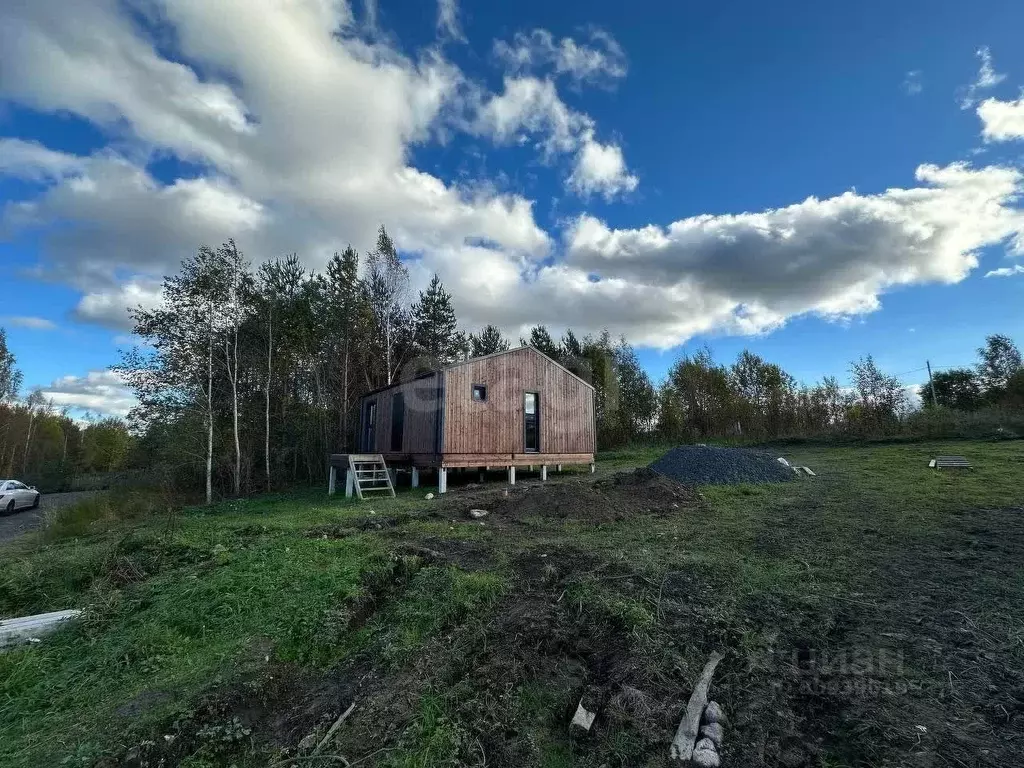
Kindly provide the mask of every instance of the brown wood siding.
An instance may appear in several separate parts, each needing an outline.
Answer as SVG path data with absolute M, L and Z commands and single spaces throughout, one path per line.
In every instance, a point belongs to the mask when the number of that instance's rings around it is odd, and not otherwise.
M 367 395 L 361 399 L 360 412 L 360 429 L 357 444 L 361 452 L 392 454 L 391 446 L 392 404 L 396 393 L 403 393 L 405 402 L 404 428 L 401 454 L 434 454 L 436 450 L 437 420 L 437 373 L 430 376 L 403 383 L 388 389 Z M 373 446 L 362 446 L 366 403 L 375 400 L 377 404 L 375 439 Z
M 524 348 L 455 366 L 444 371 L 445 408 L 443 454 L 524 454 L 523 415 L 523 397 L 525 392 L 538 392 L 540 402 L 540 454 L 593 454 L 595 446 L 593 389 L 535 350 Z M 481 384 L 487 387 L 487 402 L 475 402 L 472 398 L 472 384 Z

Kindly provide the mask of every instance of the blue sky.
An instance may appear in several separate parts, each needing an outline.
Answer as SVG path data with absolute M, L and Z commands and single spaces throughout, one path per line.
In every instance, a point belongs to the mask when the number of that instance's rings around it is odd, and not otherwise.
M 267 1 L 256 15 L 240 0 L 219 3 L 89 0 L 73 15 L 57 0 L 0 8 L 0 261 L 8 288 L 0 318 L 30 386 L 41 386 L 60 404 L 119 414 L 131 403 L 106 370 L 127 338 L 126 304 L 154 302 L 159 279 L 196 246 L 235 237 L 254 261 L 297 251 L 311 268 L 348 242 L 365 251 L 381 222 L 393 232 L 419 286 L 436 270 L 449 287 L 469 328 L 495 321 L 514 336 L 531 323 L 627 335 L 656 379 L 680 353 L 706 343 L 725 361 L 749 347 L 808 382 L 832 373 L 844 380 L 850 360 L 869 353 L 909 383 L 919 382 L 925 359 L 942 368 L 970 363 L 985 334 L 1001 332 L 1024 340 L 1023 281 L 1015 244 L 1024 245 L 1020 166 L 1024 151 L 1024 49 L 1019 44 L 1024 6 L 1013 2 L 789 3 L 552 3 Z

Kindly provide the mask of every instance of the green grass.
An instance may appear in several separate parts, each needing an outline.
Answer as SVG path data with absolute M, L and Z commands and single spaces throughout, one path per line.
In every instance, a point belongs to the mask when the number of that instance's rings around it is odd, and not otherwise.
M 105 756 L 113 757 L 194 711 L 203 695 L 285 664 L 316 673 L 367 655 L 384 674 L 400 675 L 426 657 L 443 659 L 445 646 L 478 652 L 500 610 L 521 588 L 511 564 L 525 553 L 574 551 L 594 559 L 587 571 L 552 574 L 557 610 L 623 636 L 634 652 L 664 663 L 676 678 L 691 676 L 711 642 L 730 642 L 738 653 L 760 652 L 786 620 L 815 637 L 833 630 L 840 599 L 872 590 L 885 553 L 925 547 L 947 530 L 953 516 L 969 509 L 1020 507 L 1024 501 L 1024 443 L 959 441 L 835 447 L 801 444 L 774 449 L 794 463 L 810 466 L 819 476 L 776 485 L 703 487 L 703 507 L 597 526 L 580 520 L 533 520 L 512 532 L 435 518 L 412 519 L 399 529 L 359 532 L 342 538 L 309 536 L 310 528 L 346 527 L 362 518 L 429 511 L 421 491 L 360 504 L 317 492 L 283 494 L 172 513 L 162 504 L 136 497 L 123 505 L 108 496 L 60 513 L 43 532 L 0 547 L 0 614 L 5 617 L 73 607 L 86 609 L 86 618 L 40 643 L 0 654 L 0 766 L 92 765 Z M 475 755 L 480 736 L 466 701 L 494 703 L 465 679 L 448 685 L 436 668 L 420 670 L 408 724 L 376 764 L 398 767 L 457 765 Z M 532 680 L 500 693 L 516 738 L 532 745 L 535 765 L 577 765 L 560 719 L 562 700 L 544 680 Z M 492 566 L 470 571 L 395 551 L 398 540 L 475 542 L 493 551 Z M 661 592 L 675 573 L 700 586 L 690 624 L 666 627 Z M 192 765 L 262 765 L 270 756 L 249 734 L 228 739 L 225 753 L 197 753 Z M 634 729 L 609 731 L 605 754 L 626 765 L 645 749 Z M 647 464 L 664 449 L 642 448 L 600 456 L 599 473 Z M 940 453 L 963 453 L 975 463 L 970 472 L 936 472 L 926 462 Z M 991 579 L 993 594 L 1024 594 L 1020 571 L 1014 579 Z M 601 564 L 631 569 L 629 583 L 595 574 Z M 159 701 L 134 711 L 131 704 L 156 691 Z M 799 624 L 804 609 L 821 619 L 820 627 Z M 838 757 L 825 753 L 821 764 L 843 764 Z M 353 615 L 368 606 L 366 621 Z

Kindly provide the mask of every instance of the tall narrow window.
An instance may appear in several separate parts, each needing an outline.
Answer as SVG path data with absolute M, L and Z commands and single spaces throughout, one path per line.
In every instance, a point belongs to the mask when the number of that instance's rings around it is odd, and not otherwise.
M 365 452 L 376 452 L 376 435 L 375 431 L 376 411 L 377 404 L 375 400 L 365 403 L 364 408 L 362 450 Z
M 540 448 L 540 436 L 539 432 L 540 416 L 540 406 L 538 393 L 527 391 L 524 395 L 524 452 L 538 452 Z
M 392 404 L 391 437 L 391 452 L 401 452 L 404 433 L 404 415 L 405 411 L 404 398 L 404 393 L 398 392 L 393 395 Z

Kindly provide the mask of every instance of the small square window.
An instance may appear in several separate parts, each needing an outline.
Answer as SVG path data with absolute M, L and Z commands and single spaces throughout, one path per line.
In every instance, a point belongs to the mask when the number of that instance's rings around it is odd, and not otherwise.
M 486 385 L 474 384 L 472 387 L 472 399 L 476 402 L 485 402 L 487 399 L 487 389 Z

